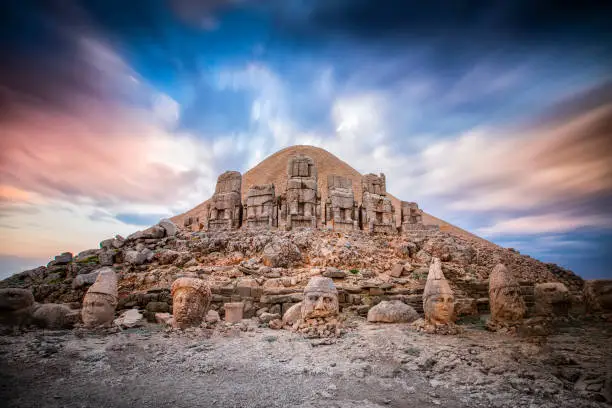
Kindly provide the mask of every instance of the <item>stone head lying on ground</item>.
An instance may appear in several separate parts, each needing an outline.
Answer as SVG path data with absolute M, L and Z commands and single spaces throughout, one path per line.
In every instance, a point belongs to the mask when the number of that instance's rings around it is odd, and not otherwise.
M 83 300 L 81 315 L 84 325 L 89 328 L 104 326 L 109 326 L 113 321 L 117 304 L 117 277 L 115 272 L 111 269 L 107 269 L 99 273 L 94 283 L 87 292 Z
M 513 276 L 510 270 L 504 265 L 500 263 L 495 266 L 489 278 L 489 291 L 491 318 L 488 325 L 489 328 L 494 329 L 498 327 L 519 325 L 526 313 L 526 307 L 521 292 L 520 286 Z
M 173 326 L 176 328 L 184 328 L 194 326 L 201 324 L 208 310 L 212 296 L 208 284 L 203 280 L 195 278 L 185 277 L 181 277 L 174 281 L 171 288 L 171 295 L 173 299 Z
M 331 278 L 317 276 L 310 279 L 304 290 L 304 299 L 302 303 L 301 313 L 302 319 L 319 318 L 324 318 L 337 315 L 339 311 L 338 295 L 337 290 Z
M 431 324 L 447 324 L 454 322 L 454 294 L 443 274 L 442 270 L 441 261 L 437 258 L 433 258 L 430 267 L 426 284 L 423 295 L 423 305 L 426 321 Z

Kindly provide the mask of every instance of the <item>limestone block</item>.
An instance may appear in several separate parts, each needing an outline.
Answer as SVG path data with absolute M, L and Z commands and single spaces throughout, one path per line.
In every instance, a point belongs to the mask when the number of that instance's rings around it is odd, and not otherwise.
M 73 259 L 73 254 L 69 252 L 65 252 L 61 254 L 56 256 L 55 256 L 54 260 L 56 265 L 64 265 L 70 263 Z
M 130 309 L 123 312 L 118 318 L 114 320 L 114 324 L 123 328 L 130 328 L 139 326 L 144 323 L 143 314 L 139 310 L 135 309 Z
M 401 277 L 402 274 L 404 270 L 404 265 L 399 263 L 397 264 L 395 264 L 391 270 L 387 273 L 391 276 L 397 278 Z
M 302 304 L 303 303 L 299 302 L 290 307 L 283 315 L 282 321 L 284 325 L 286 325 L 291 326 L 301 318 L 301 310 Z
M 225 321 L 231 323 L 235 323 L 239 322 L 243 319 L 244 303 L 242 302 L 233 302 L 224 304 L 225 314 Z

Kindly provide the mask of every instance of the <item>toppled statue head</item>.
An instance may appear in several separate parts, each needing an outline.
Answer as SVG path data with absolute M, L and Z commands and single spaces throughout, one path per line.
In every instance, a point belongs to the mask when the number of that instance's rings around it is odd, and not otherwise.
M 443 274 L 440 260 L 437 258 L 433 258 L 430 267 L 426 284 L 423 295 L 423 303 L 425 319 L 428 323 L 438 325 L 452 323 L 454 319 L 454 295 L 448 283 Z
M 113 322 L 117 301 L 117 277 L 114 271 L 110 268 L 103 268 L 99 273 L 94 283 L 88 290 L 83 300 L 81 315 L 85 327 L 91 328 L 101 326 L 108 326 Z
M 4 288 L 0 290 L 0 312 L 10 312 L 22 309 L 28 308 L 34 304 L 34 298 L 31 291 L 26 289 L 16 288 Z
M 338 315 L 339 307 L 337 290 L 331 278 L 317 276 L 311 278 L 304 290 L 304 298 L 301 311 L 302 319 L 321 318 Z
M 524 317 L 526 310 L 525 303 L 521 295 L 521 291 L 520 286 L 506 266 L 500 263 L 494 267 L 489 278 L 489 292 L 491 315 L 491 323 L 494 325 L 513 325 L 519 323 Z
M 171 288 L 171 293 L 173 300 L 173 316 L 174 320 L 173 324 L 175 328 L 183 328 L 200 325 L 203 320 L 208 310 L 212 296 L 209 286 L 204 280 L 195 278 L 181 277 L 174 281 Z

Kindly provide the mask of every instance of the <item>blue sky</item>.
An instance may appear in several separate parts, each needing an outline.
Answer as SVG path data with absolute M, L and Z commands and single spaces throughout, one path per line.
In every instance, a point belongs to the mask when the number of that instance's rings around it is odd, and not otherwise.
M 9 0 L 1 6 L 0 44 L 5 50 L 0 68 L 1 139 L 0 174 L 0 274 L 43 263 L 58 252 L 84 250 L 117 233 L 126 234 L 194 206 L 211 196 L 216 176 L 226 169 L 245 171 L 271 153 L 292 144 L 313 144 L 327 149 L 362 172 L 386 172 L 389 192 L 404 199 L 417 201 L 426 211 L 500 244 L 571 269 L 585 277 L 611 277 L 612 217 L 611 119 L 612 115 L 612 29 L 605 19 L 612 6 L 586 1 L 554 8 L 552 1 L 469 1 L 447 2 L 379 1 L 207 0 L 60 1 Z

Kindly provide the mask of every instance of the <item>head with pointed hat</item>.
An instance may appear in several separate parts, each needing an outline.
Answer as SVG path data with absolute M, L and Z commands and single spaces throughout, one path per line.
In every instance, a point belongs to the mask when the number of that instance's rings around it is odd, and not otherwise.
M 339 311 L 338 297 L 337 290 L 331 278 L 316 276 L 310 279 L 304 290 L 304 299 L 302 305 L 302 319 L 325 317 L 337 315 Z
M 81 315 L 83 322 L 86 327 L 108 326 L 112 323 L 117 305 L 117 275 L 111 267 L 106 267 L 99 270 L 96 280 L 87 292 L 83 300 Z
M 171 288 L 171 293 L 173 300 L 173 307 L 174 327 L 183 328 L 199 325 L 204 318 L 208 310 L 212 296 L 211 291 L 206 281 L 197 278 L 185 277 L 181 277 L 174 281 Z
M 430 267 L 426 284 L 423 295 L 423 304 L 426 320 L 431 323 L 442 324 L 446 324 L 454 320 L 454 296 L 449 284 L 443 275 L 441 263 L 438 258 L 433 258 Z
M 496 322 L 513 323 L 518 322 L 525 316 L 526 308 L 521 292 L 520 286 L 513 276 L 510 270 L 503 263 L 498 263 L 494 268 L 489 277 L 489 292 L 491 315 L 491 320 Z

